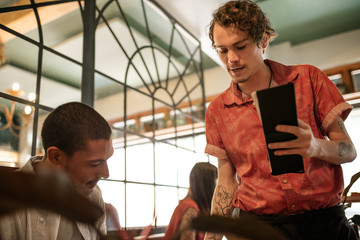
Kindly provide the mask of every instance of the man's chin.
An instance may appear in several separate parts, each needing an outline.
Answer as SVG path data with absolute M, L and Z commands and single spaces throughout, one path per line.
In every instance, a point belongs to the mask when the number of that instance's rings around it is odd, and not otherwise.
M 85 194 L 84 192 L 84 195 L 88 196 L 93 192 L 94 188 L 92 187 L 86 187 L 84 190 Z
M 88 196 L 93 192 L 93 188 L 86 186 L 78 186 L 77 189 L 79 193 L 87 197 Z
M 232 77 L 232 81 L 236 83 L 237 84 L 242 84 L 247 82 L 249 80 L 247 79 L 233 78 Z

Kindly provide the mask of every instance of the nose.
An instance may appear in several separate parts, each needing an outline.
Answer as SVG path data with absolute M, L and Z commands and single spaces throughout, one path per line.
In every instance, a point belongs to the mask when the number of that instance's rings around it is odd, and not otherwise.
M 228 59 L 228 63 L 234 63 L 239 61 L 239 57 L 236 52 L 232 50 L 228 50 L 228 57 L 227 55 Z
M 107 162 L 106 161 L 100 169 L 99 177 L 104 178 L 108 178 L 109 176 L 109 171 Z

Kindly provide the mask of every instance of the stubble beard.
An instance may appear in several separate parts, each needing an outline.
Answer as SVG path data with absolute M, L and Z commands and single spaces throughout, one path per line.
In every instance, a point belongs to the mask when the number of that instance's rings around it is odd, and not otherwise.
M 241 84 L 246 82 L 250 79 L 249 78 L 245 77 L 243 72 L 242 75 L 244 76 L 236 76 L 231 69 L 236 68 L 236 65 L 235 67 L 233 66 L 228 66 L 227 69 L 229 74 L 232 79 L 232 81 L 236 83 L 237 84 Z M 244 68 L 243 66 L 242 68 Z
M 250 79 L 246 78 L 248 79 L 244 79 L 236 81 L 234 81 L 238 84 L 242 84 L 248 81 Z

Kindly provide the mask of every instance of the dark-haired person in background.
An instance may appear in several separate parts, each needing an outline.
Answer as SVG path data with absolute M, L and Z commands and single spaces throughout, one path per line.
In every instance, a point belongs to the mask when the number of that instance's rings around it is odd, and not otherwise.
M 258 5 L 248 0 L 228 1 L 215 11 L 210 25 L 209 34 L 213 46 L 232 80 L 229 88 L 211 102 L 206 113 L 206 134 L 207 144 L 205 152 L 218 158 L 219 177 L 212 204 L 212 214 L 230 216 L 235 208 L 240 209 L 240 215 L 254 215 L 274 226 L 290 239 L 357 239 L 354 231 L 349 224 L 345 216 L 343 206 L 339 205 L 344 187 L 343 174 L 340 164 L 353 161 L 356 156 L 356 151 L 343 123 L 353 107 L 344 100 L 336 87 L 322 71 L 312 65 L 298 65 L 288 66 L 263 58 L 267 46 L 276 35 L 268 19 Z M 275 130 L 294 134 L 296 139 L 284 142 L 271 143 L 268 147 L 275 150 L 275 155 L 286 155 L 297 154 L 303 156 L 305 173 L 291 173 L 273 176 L 267 156 L 267 148 L 261 122 L 251 97 L 252 92 L 290 83 L 294 84 L 299 126 L 278 125 Z M 205 239 L 221 239 L 221 235 L 207 234 Z
M 212 164 L 204 162 L 200 162 L 195 164 L 190 173 L 190 185 L 188 193 L 184 199 L 180 201 L 173 214 L 169 224 L 166 230 L 164 240 L 174 239 L 174 236 L 180 232 L 183 232 L 179 236 L 179 240 L 201 240 L 204 238 L 204 234 L 190 230 L 182 231 L 188 227 L 191 220 L 200 214 L 209 216 L 211 207 L 211 201 L 214 191 L 217 179 L 217 168 Z
M 96 183 L 101 179 L 109 177 L 109 173 L 107 163 L 107 159 L 111 157 L 113 153 L 111 133 L 111 129 L 107 121 L 97 112 L 92 108 L 84 104 L 76 102 L 71 102 L 59 106 L 48 115 L 44 122 L 41 133 L 41 137 L 45 152 L 44 156 L 36 156 L 31 158 L 20 170 L 21 172 L 35 174 L 48 170 L 62 171 L 67 174 L 75 187 L 92 201 L 97 204 L 105 211 L 105 205 L 99 188 Z M 30 240 L 34 239 L 39 240 L 96 240 L 100 237 L 94 228 L 86 224 L 73 221 L 57 214 L 39 209 L 24 209 L 6 217 L 0 218 L 0 239 L 13 240 L 25 239 Z M 102 234 L 106 235 L 105 215 L 98 220 L 95 226 Z

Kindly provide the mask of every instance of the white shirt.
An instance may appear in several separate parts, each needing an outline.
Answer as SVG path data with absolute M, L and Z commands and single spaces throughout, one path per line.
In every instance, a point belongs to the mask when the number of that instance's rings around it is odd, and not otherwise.
M 99 229 L 102 234 L 106 236 L 105 214 L 96 222 L 94 227 L 84 223 L 71 221 L 71 224 L 76 222 L 76 226 L 74 225 L 68 226 L 69 222 L 62 222 L 63 220 L 60 214 L 40 209 L 23 209 L 11 214 L 4 216 L 0 218 L 0 239 L 9 240 L 57 240 L 58 234 L 61 239 L 67 235 L 62 233 L 59 234 L 59 229 L 66 228 L 71 228 L 75 236 L 79 233 L 81 234 L 79 239 L 90 240 L 95 240 L 100 239 L 95 228 Z M 98 205 L 105 211 L 105 205 L 102 197 L 100 188 L 96 186 L 90 196 L 91 201 Z M 42 157 L 33 157 L 21 168 L 20 172 L 34 173 L 33 165 L 41 161 Z M 67 239 L 73 239 L 68 237 Z

